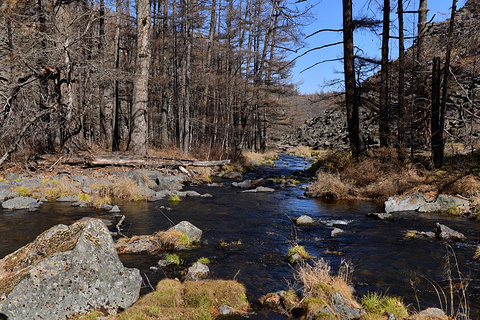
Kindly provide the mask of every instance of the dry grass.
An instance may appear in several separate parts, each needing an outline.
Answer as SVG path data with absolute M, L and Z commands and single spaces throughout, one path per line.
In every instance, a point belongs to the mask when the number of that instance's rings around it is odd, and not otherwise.
M 146 200 L 145 196 L 142 195 L 142 191 L 140 186 L 133 181 L 129 179 L 122 179 L 114 183 L 107 185 L 101 185 L 96 187 L 99 191 L 99 195 L 102 197 L 107 197 L 120 199 L 124 200 L 133 201 Z
M 459 194 L 463 196 L 473 196 L 477 195 L 477 194 L 480 189 L 480 180 L 474 175 L 470 174 L 460 178 L 456 180 L 452 183 L 447 186 L 443 191 L 454 194 Z
M 287 151 L 287 153 L 293 154 L 297 156 L 305 156 L 309 157 L 312 156 L 312 148 L 307 146 L 295 146 L 297 147 L 289 148 Z
M 314 197 L 326 198 L 335 199 L 344 199 L 350 197 L 352 194 L 352 186 L 347 182 L 342 180 L 339 174 L 330 173 L 326 172 L 320 172 L 317 176 L 317 181 L 310 186 L 308 190 L 309 194 Z
M 312 196 L 325 198 L 340 199 L 360 198 L 384 200 L 393 195 L 406 193 L 418 186 L 424 184 L 425 180 L 416 169 L 400 163 L 391 148 L 377 150 L 377 155 L 374 157 L 367 157 L 360 159 L 353 159 L 349 154 L 343 153 L 329 153 L 322 156 L 320 160 L 315 163 L 310 170 L 310 173 L 317 172 L 317 181 L 309 187 L 309 192 Z
M 243 163 L 246 167 L 252 167 L 259 163 L 260 164 L 264 164 L 270 160 L 271 161 L 278 158 L 278 154 L 274 151 L 270 151 L 262 153 L 255 152 L 251 151 L 246 151 L 242 153 Z
M 49 200 L 54 200 L 60 197 L 65 196 L 78 194 L 78 189 L 72 184 L 65 181 L 58 181 L 52 180 L 47 183 L 37 190 L 32 190 L 32 192 L 36 191 L 40 192 L 42 196 Z
M 176 319 L 189 320 L 206 320 L 215 319 L 219 314 L 219 305 L 226 304 L 243 312 L 250 308 L 246 296 L 246 290 L 244 286 L 234 281 L 215 280 L 209 281 L 187 281 L 183 283 L 177 280 L 166 279 L 159 282 L 155 291 L 141 298 L 130 308 L 118 315 L 108 319 L 115 320 L 155 319 L 170 320 Z
M 304 296 L 309 297 L 320 298 L 326 301 L 330 301 L 329 297 L 332 293 L 337 292 L 341 294 L 346 299 L 352 300 L 352 304 L 358 307 L 358 303 L 354 301 L 352 289 L 349 285 L 352 277 L 353 271 L 349 264 L 344 261 L 337 274 L 334 275 L 328 262 L 322 258 L 317 260 L 312 264 L 303 263 L 299 267 L 295 275 L 295 279 L 302 284 Z
M 339 293 L 343 298 L 347 300 L 352 307 L 360 308 L 360 306 L 353 296 L 352 290 L 348 283 L 351 281 L 352 271 L 350 267 L 347 263 L 343 263 L 337 274 L 333 275 L 330 265 L 324 259 L 320 259 L 311 264 L 304 263 L 300 265 L 295 274 L 296 281 L 302 285 L 303 296 L 302 303 L 302 307 L 305 311 L 305 319 L 323 319 L 322 311 L 326 306 L 333 310 L 331 303 L 331 297 L 333 293 Z
M 173 249 L 177 246 L 180 245 L 185 246 L 189 246 L 190 242 L 188 237 L 185 233 L 178 231 L 174 229 L 169 229 L 171 230 L 157 232 L 154 236 L 156 240 L 160 245 L 161 247 L 167 249 L 165 250 Z

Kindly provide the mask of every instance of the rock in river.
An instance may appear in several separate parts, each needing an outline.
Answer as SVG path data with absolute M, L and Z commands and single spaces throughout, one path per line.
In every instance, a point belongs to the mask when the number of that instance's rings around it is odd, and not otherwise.
M 200 241 L 202 234 L 202 230 L 198 228 L 189 222 L 187 221 L 182 221 L 175 226 L 171 228 L 184 233 L 188 236 L 190 242 L 195 242 Z
M 445 240 L 450 240 L 448 239 L 457 240 L 466 240 L 466 239 L 465 235 L 437 222 L 435 232 L 437 238 Z
M 404 196 L 398 196 L 390 197 L 385 203 L 385 211 L 386 213 L 406 211 L 415 211 L 417 210 L 426 203 L 425 199 L 423 195 L 419 193 L 415 193 L 410 195 Z
M 105 225 L 97 219 L 85 219 L 69 226 L 57 225 L 46 231 L 29 244 L 0 260 L 0 296 L 0 312 L 10 319 L 39 319 L 52 320 L 63 319 L 79 314 L 87 313 L 96 309 L 103 309 L 113 313 L 120 309 L 126 309 L 138 299 L 142 280 L 138 270 L 125 268 L 119 259 L 112 239 Z
M 2 207 L 5 209 L 11 210 L 22 209 L 30 209 L 39 207 L 39 204 L 36 199 L 33 198 L 20 196 L 21 197 L 16 197 L 12 199 L 10 199 L 2 203 Z
M 199 280 L 206 279 L 210 273 L 209 267 L 206 265 L 199 262 L 196 262 L 189 268 L 187 274 L 186 279 L 194 281 Z
M 302 215 L 296 219 L 295 222 L 296 225 L 311 225 L 315 223 L 315 222 L 310 216 L 306 215 Z

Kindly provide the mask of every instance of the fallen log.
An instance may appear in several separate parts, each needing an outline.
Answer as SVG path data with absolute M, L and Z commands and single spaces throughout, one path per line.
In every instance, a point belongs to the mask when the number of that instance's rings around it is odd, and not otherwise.
M 90 155 L 83 157 L 71 157 L 62 161 L 63 164 L 74 165 L 81 165 L 89 167 L 119 166 L 136 167 L 153 167 L 158 168 L 163 167 L 176 168 L 180 166 L 206 167 L 210 167 L 226 165 L 230 163 L 230 160 L 206 161 L 201 161 L 185 159 L 164 158 L 158 157 L 119 156 L 95 156 Z

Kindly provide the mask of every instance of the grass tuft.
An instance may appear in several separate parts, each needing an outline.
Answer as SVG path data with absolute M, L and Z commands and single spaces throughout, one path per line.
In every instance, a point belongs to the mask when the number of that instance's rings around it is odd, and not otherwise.
M 207 265 L 211 263 L 210 259 L 209 259 L 205 257 L 202 257 L 198 259 L 197 262 L 203 264 Z
M 16 189 L 16 192 L 18 196 L 22 196 L 27 197 L 31 195 L 31 193 L 28 188 L 24 187 L 20 187 Z
M 165 258 L 165 260 L 171 263 L 178 265 L 180 264 L 180 259 L 178 255 L 173 253 L 171 254 L 167 254 Z
M 172 203 L 177 203 L 181 201 L 180 197 L 177 195 L 171 195 L 168 197 L 168 201 Z
M 364 319 L 376 319 L 377 317 L 385 315 L 388 312 L 392 313 L 397 319 L 404 319 L 408 317 L 408 312 L 407 308 L 403 302 L 403 300 L 397 297 L 389 296 L 383 294 L 373 293 L 367 293 L 361 300 L 362 306 L 367 313 L 367 317 Z
M 304 247 L 305 246 L 294 245 L 296 246 L 293 246 L 288 249 L 287 258 L 290 263 L 294 263 L 297 262 L 293 257 L 296 253 L 297 254 L 302 258 L 300 259 L 310 259 L 315 258 L 315 257 L 309 254 Z

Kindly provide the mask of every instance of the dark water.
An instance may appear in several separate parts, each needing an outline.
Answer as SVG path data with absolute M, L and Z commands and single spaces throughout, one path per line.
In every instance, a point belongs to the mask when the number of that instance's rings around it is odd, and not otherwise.
M 180 267 L 152 271 L 148 268 L 155 265 L 159 257 L 141 256 L 122 256 L 125 265 L 140 268 L 146 283 L 150 281 L 153 286 L 163 277 L 181 277 L 181 271 L 201 257 L 207 257 L 212 261 L 210 268 L 215 278 L 235 279 L 246 285 L 250 299 L 255 299 L 266 293 L 284 289 L 293 282 L 293 268 L 284 260 L 289 244 L 295 241 L 306 247 L 311 254 L 329 260 L 334 270 L 344 258 L 354 266 L 354 284 L 359 296 L 368 292 L 384 292 L 405 297 L 405 301 L 417 308 L 416 297 L 421 301 L 420 307 L 439 306 L 437 295 L 430 282 L 446 287 L 445 264 L 446 242 L 430 239 L 404 239 L 406 230 L 432 231 L 437 221 L 465 234 L 468 240 L 461 243 L 449 243 L 455 253 L 462 275 L 471 279 L 468 290 L 470 305 L 473 310 L 472 318 L 480 318 L 480 263 L 472 259 L 480 236 L 480 226 L 478 222 L 462 218 L 436 214 L 421 214 L 417 213 L 395 214 L 395 221 L 382 221 L 366 218 L 365 213 L 381 211 L 381 204 L 372 202 L 350 201 L 329 202 L 312 199 L 302 199 L 303 191 L 299 186 L 282 188 L 277 185 L 272 185 L 278 190 L 274 193 L 239 193 L 239 189 L 228 187 L 219 188 L 202 186 L 190 186 L 186 189 L 212 194 L 213 198 L 186 198 L 176 204 L 161 201 L 152 203 L 121 203 L 122 213 L 126 215 L 126 226 L 124 232 L 130 235 L 150 234 L 170 227 L 172 222 L 189 221 L 204 231 L 203 237 L 208 243 L 196 249 L 178 253 L 183 262 Z M 75 208 L 61 204 L 46 204 L 37 212 L 0 212 L 0 255 L 2 256 L 31 241 L 41 232 L 58 223 L 70 223 L 84 216 L 109 217 L 98 210 Z M 292 175 L 297 169 L 302 169 L 308 164 L 301 158 L 283 156 L 277 163 L 278 168 L 266 168 L 261 172 L 250 173 L 250 177 Z M 294 228 L 289 218 L 307 214 L 321 223 L 314 226 Z M 330 233 L 335 225 L 346 232 L 335 238 L 331 238 Z M 172 211 L 167 211 L 160 206 L 170 207 Z M 454 269 L 453 276 L 458 277 Z

